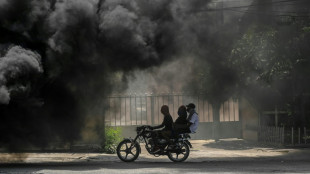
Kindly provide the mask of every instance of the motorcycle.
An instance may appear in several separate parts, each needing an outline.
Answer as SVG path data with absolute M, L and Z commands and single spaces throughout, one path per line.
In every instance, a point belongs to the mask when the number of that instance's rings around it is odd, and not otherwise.
M 132 162 L 136 160 L 141 152 L 140 142 L 145 142 L 145 147 L 148 152 L 156 157 L 163 155 L 167 155 L 170 160 L 174 162 L 181 162 L 185 161 L 188 157 L 190 153 L 190 149 L 192 146 L 189 140 L 190 138 L 189 134 L 181 134 L 173 136 L 170 140 L 174 144 L 169 144 L 165 139 L 161 138 L 157 138 L 153 141 L 152 134 L 155 133 L 150 126 L 144 125 L 145 126 L 140 126 L 136 128 L 137 135 L 134 139 L 130 138 L 127 138 L 120 142 L 117 148 L 117 154 L 120 160 L 127 162 Z

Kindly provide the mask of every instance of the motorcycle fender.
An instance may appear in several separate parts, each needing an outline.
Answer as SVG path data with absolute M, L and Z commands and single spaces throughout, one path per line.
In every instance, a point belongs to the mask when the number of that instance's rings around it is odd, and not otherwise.
M 187 140 L 185 140 L 185 143 L 191 148 L 192 148 L 192 144 Z
M 138 148 L 139 154 L 141 154 L 141 148 L 138 142 L 136 142 L 136 144 Z M 132 142 L 133 142 L 135 141 L 131 138 L 124 138 L 124 140 L 128 140 Z

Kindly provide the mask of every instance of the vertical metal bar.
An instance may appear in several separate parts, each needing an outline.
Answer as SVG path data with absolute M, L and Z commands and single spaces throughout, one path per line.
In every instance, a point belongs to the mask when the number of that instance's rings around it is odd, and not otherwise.
M 143 121 L 142 114 L 142 96 L 140 96 L 140 108 L 141 106 L 140 111 L 141 119 L 140 123 L 142 126 L 142 119 Z
M 121 96 L 119 96 L 120 106 L 120 127 L 122 124 L 122 100 Z
M 117 110 L 116 103 L 116 98 L 114 98 L 114 102 L 115 114 L 115 127 L 117 123 L 116 124 L 117 119 L 117 115 L 116 108 Z
M 222 109 L 223 117 L 223 121 L 227 121 L 225 119 L 225 102 L 223 102 L 223 111 Z
M 147 94 L 145 94 L 145 101 L 146 115 L 146 124 L 148 125 L 149 124 L 148 121 L 148 112 L 147 99 Z
M 280 144 L 281 144 L 281 134 L 280 127 L 277 127 L 277 143 Z
M 154 116 L 155 117 L 154 109 L 155 107 L 155 101 L 153 100 L 155 100 L 154 96 L 151 96 L 151 125 L 154 125 L 155 120 Z
M 204 110 L 205 106 L 204 105 L 204 97 L 202 100 L 203 107 L 202 108 L 202 113 L 203 121 L 206 122 L 205 116 L 204 113 L 205 113 Z
M 138 115 L 137 114 L 137 108 L 136 97 L 136 93 L 135 95 L 135 109 L 136 121 L 136 125 L 139 125 L 137 123 L 137 119 Z
M 166 97 L 167 101 L 168 102 L 164 104 L 168 106 L 169 109 L 169 94 L 165 94 L 164 98 L 163 96 L 164 101 Z
M 300 140 L 301 134 L 300 136 L 301 131 L 300 133 L 300 127 L 298 127 L 298 144 L 300 144 Z
M 163 106 L 164 104 L 165 106 L 164 97 L 165 99 L 165 95 L 162 95 Z
M 275 133 L 275 128 L 277 127 L 271 127 L 271 136 L 272 134 L 271 138 L 272 136 L 271 142 L 274 143 L 275 141 L 275 135 L 274 137 Z
M 233 111 L 234 121 L 236 121 L 235 107 L 235 103 L 234 100 L 232 100 L 233 104 Z
M 291 135 L 292 133 L 291 138 L 291 143 L 293 146 L 294 142 L 294 130 L 292 126 L 291 131 Z
M 177 95 L 178 99 L 178 108 L 180 106 L 179 103 L 179 96 L 181 95 Z
M 210 122 L 209 113 L 209 105 L 208 101 L 205 102 L 207 102 L 206 106 L 207 104 L 207 110 L 206 108 L 207 112 L 207 122 Z
M 278 109 L 276 105 L 275 107 L 275 125 L 277 128 L 278 124 Z
M 186 105 L 185 101 L 184 100 L 184 93 L 182 94 L 181 103 Z
M 227 111 L 228 109 L 228 119 L 229 117 L 228 121 L 230 122 L 231 121 L 230 114 L 230 103 L 229 98 L 227 103 L 228 103 Z
M 157 101 L 158 105 L 157 103 L 158 107 L 158 111 L 157 109 L 158 115 L 157 113 L 158 117 L 158 125 L 159 123 L 159 113 L 160 115 L 159 108 L 159 96 L 157 96 Z
M 279 127 L 277 127 L 277 143 L 280 144 L 281 144 L 281 128 Z
M 126 102 L 127 98 L 128 97 L 124 96 L 125 102 L 125 127 L 127 124 L 127 119 L 126 121 L 127 115 L 127 109 Z
M 199 112 L 199 93 L 197 96 L 197 112 Z
M 111 98 L 109 97 L 108 101 L 109 99 L 109 111 L 110 123 L 110 127 L 112 124 L 112 118 L 111 105 Z
M 129 111 L 130 115 L 130 125 L 132 125 L 132 106 L 131 97 L 131 93 L 129 97 L 130 101 L 130 105 L 129 109 L 130 107 L 130 113 Z
M 173 114 L 175 110 L 174 109 L 174 103 L 175 99 L 174 101 L 174 95 L 172 93 L 171 97 L 172 95 L 172 105 L 173 109 L 172 107 Z M 174 113 L 173 115 L 175 115 Z
M 304 134 L 305 140 L 305 144 L 307 144 L 307 138 L 308 140 L 307 133 L 307 129 L 308 128 L 304 127 Z
M 199 110 L 199 93 L 197 96 L 197 112 L 201 112 Z
M 283 125 L 282 130 L 282 144 L 284 144 L 284 141 L 285 129 Z

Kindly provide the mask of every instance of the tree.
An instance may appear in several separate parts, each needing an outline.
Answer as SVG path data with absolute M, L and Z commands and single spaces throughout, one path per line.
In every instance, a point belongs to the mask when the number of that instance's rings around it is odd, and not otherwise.
M 241 39 L 237 41 L 232 51 L 232 55 L 230 61 L 232 66 L 237 74 L 238 79 L 237 82 L 240 95 L 250 99 L 260 111 L 269 107 L 267 106 L 281 105 L 292 114 L 295 125 L 303 126 L 306 121 L 305 112 L 305 108 L 310 98 L 306 96 L 309 92 L 309 79 L 308 75 L 310 66 L 309 61 L 309 54 L 307 50 L 309 50 L 309 28 L 303 23 L 295 23 L 287 29 L 272 27 L 252 27 L 243 35 Z

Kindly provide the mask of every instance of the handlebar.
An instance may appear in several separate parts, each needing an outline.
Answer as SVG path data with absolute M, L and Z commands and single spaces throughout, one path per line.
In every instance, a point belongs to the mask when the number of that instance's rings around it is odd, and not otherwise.
M 149 129 L 149 130 L 153 130 L 151 126 L 147 125 L 142 125 L 144 126 L 139 126 L 136 128 L 136 132 L 137 130 L 138 132 L 142 130 Z

